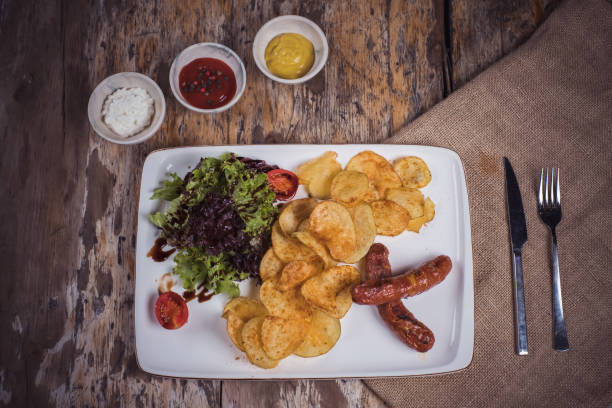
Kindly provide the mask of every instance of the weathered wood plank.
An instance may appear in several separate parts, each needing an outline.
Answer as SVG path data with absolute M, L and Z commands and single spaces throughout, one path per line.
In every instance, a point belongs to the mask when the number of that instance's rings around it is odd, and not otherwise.
M 78 236 L 80 225 L 65 222 L 65 214 L 74 214 L 78 217 L 84 184 L 73 175 L 84 175 L 82 158 L 87 146 L 87 136 L 68 141 L 64 137 L 65 117 L 63 88 L 62 33 L 62 15 L 60 1 L 38 2 L 3 1 L 0 7 L 0 54 L 2 58 L 0 81 L 0 118 L 3 148 L 0 154 L 0 172 L 3 181 L 0 185 L 0 215 L 2 222 L 0 237 L 0 257 L 2 261 L 0 280 L 0 402 L 13 406 L 37 405 L 44 406 L 48 403 L 48 393 L 63 384 L 72 367 L 73 343 L 57 345 L 65 332 L 63 325 L 68 307 L 66 297 L 67 275 L 73 275 L 78 266 L 79 249 L 74 238 Z M 53 348 L 60 357 L 50 370 L 48 378 L 36 378 L 39 364 L 49 350 Z
M 407 2 L 398 0 L 390 2 L 388 13 L 389 19 L 388 33 L 389 37 L 389 63 L 388 83 L 392 104 L 392 115 L 393 133 L 399 129 L 442 99 L 444 95 L 444 28 L 443 5 L 441 1 L 431 1 Z
M 450 0 L 449 5 L 450 37 L 451 64 L 453 84 L 456 89 L 467 82 L 494 62 L 514 49 L 527 39 L 557 4 L 558 0 L 520 0 L 506 1 L 488 0 L 476 2 L 465 0 Z
M 298 381 L 224 381 L 222 391 L 222 406 L 229 408 L 266 408 L 315 407 L 328 408 L 371 407 L 382 407 L 387 406 L 378 397 L 367 388 L 361 380 L 302 380 Z

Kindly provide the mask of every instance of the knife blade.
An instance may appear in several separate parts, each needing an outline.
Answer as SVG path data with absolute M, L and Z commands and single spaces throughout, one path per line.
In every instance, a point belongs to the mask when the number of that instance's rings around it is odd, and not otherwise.
M 526 222 L 519 185 L 512 167 L 508 159 L 504 157 L 506 188 L 506 196 L 508 216 L 513 263 L 513 283 L 515 318 L 515 334 L 516 352 L 520 355 L 528 355 L 528 348 L 526 317 L 524 291 L 524 287 L 522 263 L 522 247 L 527 240 L 527 233 Z

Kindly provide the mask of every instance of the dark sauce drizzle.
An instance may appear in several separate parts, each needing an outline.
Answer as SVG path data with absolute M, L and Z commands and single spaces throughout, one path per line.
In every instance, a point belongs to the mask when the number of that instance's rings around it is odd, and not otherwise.
M 193 289 L 192 291 L 184 291 L 182 295 L 186 302 L 188 302 L 196 297 L 196 293 Z
M 182 295 L 186 302 L 188 302 L 196 298 L 198 299 L 198 303 L 202 303 L 207 301 L 211 299 L 214 295 L 216 293 L 212 292 L 211 292 L 207 294 L 205 290 L 200 291 L 196 296 L 196 290 L 191 290 L 193 291 L 184 291 Z
M 176 251 L 176 248 L 165 251 L 163 249 L 167 242 L 166 238 L 159 237 L 161 238 L 157 238 L 152 248 L 148 252 L 146 256 L 152 258 L 156 262 L 162 262 L 168 259 L 168 257 Z

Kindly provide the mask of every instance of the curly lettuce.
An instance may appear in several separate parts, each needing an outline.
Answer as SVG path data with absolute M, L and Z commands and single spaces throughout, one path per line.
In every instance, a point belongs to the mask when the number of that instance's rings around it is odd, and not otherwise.
M 225 293 L 232 297 L 240 296 L 240 291 L 235 281 L 240 281 L 249 277 L 248 273 L 239 271 L 232 265 L 229 254 L 224 253 L 216 255 L 210 255 L 204 252 L 202 248 L 192 247 L 179 251 L 174 258 L 176 264 L 174 268 L 174 274 L 178 275 L 181 279 L 185 290 L 194 290 L 202 285 L 205 291 L 213 290 L 216 293 Z
M 162 186 L 154 190 L 154 193 L 151 199 L 162 199 L 168 201 L 172 201 L 180 196 L 181 192 L 182 193 L 184 181 L 175 173 L 169 173 L 170 180 L 166 180 L 162 182 Z

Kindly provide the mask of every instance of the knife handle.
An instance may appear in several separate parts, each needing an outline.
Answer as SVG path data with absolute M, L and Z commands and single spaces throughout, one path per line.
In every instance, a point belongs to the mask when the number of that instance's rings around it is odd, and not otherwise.
M 516 337 L 516 352 L 520 355 L 528 355 L 528 350 L 526 315 L 525 306 L 522 262 L 521 251 L 513 251 L 513 275 L 514 297 L 515 315 Z

